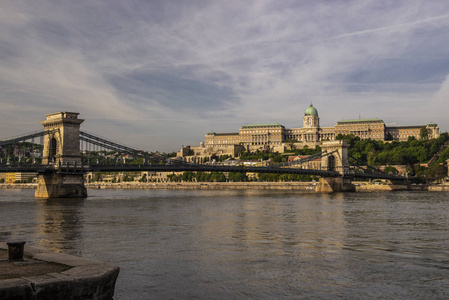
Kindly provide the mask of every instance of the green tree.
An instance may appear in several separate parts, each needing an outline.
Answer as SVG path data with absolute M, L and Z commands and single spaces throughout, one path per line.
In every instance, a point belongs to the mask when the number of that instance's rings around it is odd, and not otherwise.
M 426 126 L 424 126 L 420 128 L 420 138 L 423 139 L 428 139 L 428 128 L 427 130 Z
M 390 173 L 396 175 L 400 172 L 396 169 L 397 168 L 391 166 L 387 166 L 384 171 L 386 173 Z
M 292 151 L 296 149 L 295 145 L 295 141 L 296 143 L 297 141 L 296 139 L 292 139 L 290 138 L 285 141 L 285 142 L 289 147 L 291 151 L 292 149 Z
M 427 174 L 431 179 L 435 180 L 440 181 L 445 177 L 448 175 L 447 172 L 447 167 L 446 169 L 443 165 L 437 164 L 435 164 L 429 168 L 427 172 Z
M 140 178 L 139 182 L 145 183 L 146 181 L 147 183 L 147 175 L 145 172 L 141 178 Z

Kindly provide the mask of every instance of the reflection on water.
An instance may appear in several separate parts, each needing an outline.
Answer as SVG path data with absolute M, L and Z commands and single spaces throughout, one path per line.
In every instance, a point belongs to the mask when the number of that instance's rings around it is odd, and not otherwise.
M 41 199 L 37 200 L 36 218 L 37 226 L 36 236 L 35 238 L 38 242 L 38 246 L 48 249 L 55 252 L 69 252 L 63 250 L 70 250 L 69 253 L 80 255 L 82 254 L 82 246 L 80 247 L 79 243 L 82 242 L 82 219 L 83 221 L 82 210 L 85 199 Z
M 352 194 L 304 194 L 281 191 L 121 191 L 89 190 L 89 199 L 34 200 L 32 194 L 3 191 L 0 195 L 0 240 L 15 236 L 45 248 L 110 262 L 120 266 L 121 270 L 116 289 L 116 299 L 309 299 L 365 299 L 369 298 L 410 299 L 444 299 L 449 281 L 449 217 L 446 193 L 409 192 Z

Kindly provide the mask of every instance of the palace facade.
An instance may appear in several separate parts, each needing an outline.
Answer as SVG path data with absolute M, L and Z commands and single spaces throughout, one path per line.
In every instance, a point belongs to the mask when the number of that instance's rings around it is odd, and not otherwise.
M 292 147 L 299 149 L 305 146 L 314 147 L 324 141 L 330 141 L 335 140 L 338 135 L 347 135 L 351 134 L 362 139 L 368 139 L 385 141 L 389 140 L 406 141 L 411 135 L 420 140 L 421 127 L 427 128 L 428 138 L 439 138 L 439 128 L 436 124 L 432 123 L 425 125 L 399 126 L 388 126 L 380 119 L 359 119 L 338 121 L 334 127 L 320 127 L 318 112 L 311 103 L 304 113 L 302 128 L 286 128 L 280 124 L 251 124 L 242 126 L 238 132 L 230 133 L 220 133 L 210 132 L 205 135 L 205 142 L 201 143 L 200 147 L 189 147 L 178 152 L 178 156 L 184 157 L 189 156 L 207 156 L 213 154 L 218 155 L 227 154 L 233 157 L 241 150 L 251 151 L 264 150 L 283 153 L 286 148 Z

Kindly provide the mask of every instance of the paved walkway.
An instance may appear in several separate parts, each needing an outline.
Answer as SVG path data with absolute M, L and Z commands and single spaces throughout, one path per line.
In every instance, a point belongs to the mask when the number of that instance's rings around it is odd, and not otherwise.
M 23 261 L 8 261 L 7 244 L 0 241 L 0 299 L 5 300 L 21 299 L 25 300 L 40 299 L 64 300 L 87 299 L 97 300 L 112 299 L 114 294 L 115 283 L 119 272 L 119 268 L 107 263 L 81 258 L 61 253 L 54 253 L 47 250 L 25 245 Z
M 24 261 L 16 261 L 12 262 L 8 260 L 8 254 L 6 250 L 0 249 L 0 280 L 4 279 L 8 279 L 40 275 L 50 273 L 56 273 L 63 272 L 71 267 L 54 263 L 49 263 L 44 261 L 38 260 L 33 259 L 29 257 L 24 257 Z

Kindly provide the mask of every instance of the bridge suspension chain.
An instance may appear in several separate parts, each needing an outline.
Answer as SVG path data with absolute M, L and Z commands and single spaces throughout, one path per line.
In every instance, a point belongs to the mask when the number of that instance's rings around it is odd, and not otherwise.
M 100 146 L 100 147 L 114 151 L 126 152 L 135 154 L 139 152 L 140 151 L 114 142 L 109 141 L 104 139 L 82 131 L 80 131 L 80 136 L 79 136 L 81 141 L 84 141 L 93 145 Z
M 307 157 L 294 161 L 287 163 L 282 164 L 278 164 L 272 165 L 273 167 L 288 166 L 293 166 L 300 165 L 303 163 L 311 161 L 317 158 L 321 158 L 327 156 L 328 156 L 338 151 L 339 150 L 335 150 L 331 152 L 322 152 L 307 156 Z
M 352 165 L 363 169 L 364 168 L 370 169 L 376 173 L 381 174 L 387 174 L 381 170 L 371 166 L 356 158 L 350 155 L 348 155 L 348 157 L 356 161 L 359 164 L 354 164 Z
M 41 137 L 41 144 L 43 143 L 42 139 L 45 135 L 53 133 L 59 131 L 59 129 L 55 129 L 51 130 L 47 130 L 30 133 L 17 137 L 1 141 L 0 142 L 0 146 L 8 145 L 26 141 L 29 140 L 34 140 L 35 137 Z

